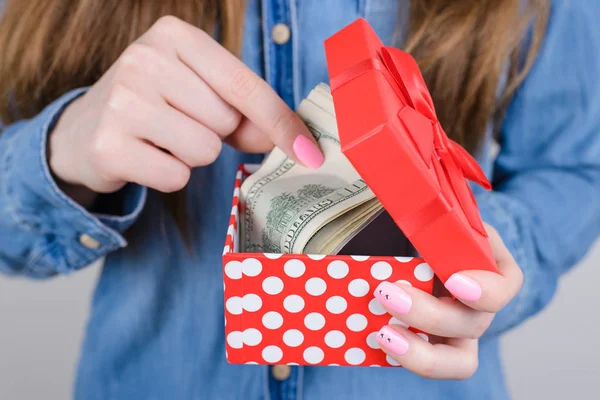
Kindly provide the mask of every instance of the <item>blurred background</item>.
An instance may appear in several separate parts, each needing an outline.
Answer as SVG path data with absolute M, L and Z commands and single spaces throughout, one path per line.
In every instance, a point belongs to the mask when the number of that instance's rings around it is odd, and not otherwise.
M 91 295 L 99 272 L 98 265 L 69 276 L 39 282 L 21 279 L 10 279 L 0 275 L 0 400 L 61 400 L 70 398 L 74 372 L 85 327 Z M 597 307 L 600 303 L 598 284 L 600 280 L 600 242 L 595 247 L 578 267 L 561 280 L 559 291 L 550 307 L 504 337 L 503 346 L 508 384 L 515 400 L 555 400 L 568 398 L 587 399 L 598 398 L 597 379 L 600 374 L 600 348 L 596 339 L 600 336 L 600 319 Z

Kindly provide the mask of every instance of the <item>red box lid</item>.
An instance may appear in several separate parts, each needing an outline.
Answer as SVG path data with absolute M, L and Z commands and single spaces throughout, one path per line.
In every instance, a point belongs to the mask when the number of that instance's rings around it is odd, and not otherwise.
M 343 152 L 376 195 L 399 227 L 444 282 L 455 272 L 471 269 L 497 271 L 489 242 L 474 197 L 465 179 L 469 179 L 490 190 L 490 184 L 476 161 L 459 145 L 448 138 L 437 120 L 432 99 L 415 60 L 408 54 L 398 49 L 384 46 L 367 21 L 361 18 L 324 41 L 339 134 Z

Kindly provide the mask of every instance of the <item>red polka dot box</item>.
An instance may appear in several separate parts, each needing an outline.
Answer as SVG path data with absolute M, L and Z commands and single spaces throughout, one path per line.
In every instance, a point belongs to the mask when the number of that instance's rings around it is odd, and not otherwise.
M 396 366 L 395 362 L 379 349 L 375 336 L 380 328 L 389 323 L 403 324 L 384 311 L 373 296 L 373 291 L 381 281 L 401 281 L 431 294 L 433 287 L 433 271 L 421 258 L 399 257 L 245 253 L 238 253 L 239 194 L 242 181 L 247 175 L 247 168 L 241 167 L 237 174 L 231 216 L 223 256 L 226 345 L 227 358 L 230 363 L 265 364 L 368 366 Z M 420 333 L 426 340 L 426 334 Z

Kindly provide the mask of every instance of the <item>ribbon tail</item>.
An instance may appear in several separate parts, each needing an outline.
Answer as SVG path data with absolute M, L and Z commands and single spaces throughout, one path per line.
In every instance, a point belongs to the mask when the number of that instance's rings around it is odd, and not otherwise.
M 444 168 L 450 184 L 457 198 L 459 204 L 465 216 L 471 227 L 481 234 L 487 236 L 485 229 L 479 215 L 479 211 L 475 199 L 471 190 L 466 181 L 460 166 L 454 156 L 449 152 L 440 152 L 441 162 Z
M 464 148 L 452 140 L 448 140 L 448 149 L 454 159 L 460 168 L 465 178 L 478 184 L 487 190 L 491 190 L 491 184 L 478 163 Z

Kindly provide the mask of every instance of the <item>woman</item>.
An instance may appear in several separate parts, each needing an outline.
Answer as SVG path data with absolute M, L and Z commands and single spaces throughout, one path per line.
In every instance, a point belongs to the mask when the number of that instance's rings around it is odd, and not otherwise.
M 8 0 L 0 27 L 0 111 L 5 127 L 0 140 L 0 268 L 6 272 L 40 278 L 73 272 L 106 255 L 104 268 L 96 291 L 78 372 L 75 395 L 78 399 L 184 399 L 333 398 L 508 399 L 499 358 L 498 335 L 542 309 L 553 295 L 558 277 L 584 255 L 600 228 L 600 97 L 600 34 L 595 27 L 600 8 L 591 2 L 496 0 L 467 1 L 421 0 L 392 0 L 272 1 L 212 0 L 126 1 Z M 307 167 L 317 168 L 324 159 L 309 133 L 291 111 L 316 83 L 328 80 L 321 41 L 361 15 L 367 19 L 387 44 L 398 43 L 416 56 L 433 95 L 442 124 L 450 135 L 476 154 L 494 183 L 495 191 L 476 195 L 502 275 L 470 270 L 452 277 L 446 287 L 462 302 L 440 300 L 409 287 L 385 286 L 393 301 L 385 305 L 392 316 L 437 335 L 434 346 L 398 326 L 383 328 L 396 345 L 383 348 L 406 369 L 311 367 L 274 367 L 226 364 L 224 355 L 221 250 L 228 219 L 232 184 L 237 164 L 258 161 L 274 144 Z M 493 159 L 493 132 L 498 132 L 501 150 Z

